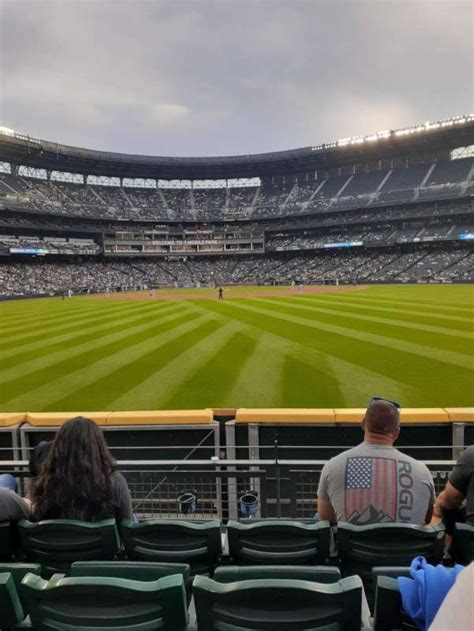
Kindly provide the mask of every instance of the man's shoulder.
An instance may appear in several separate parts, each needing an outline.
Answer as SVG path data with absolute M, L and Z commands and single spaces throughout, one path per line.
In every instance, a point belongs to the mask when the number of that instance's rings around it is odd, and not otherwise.
M 344 451 L 331 458 L 326 465 L 332 466 L 336 466 L 342 464 L 349 458 L 354 457 L 358 457 L 363 456 L 361 448 L 363 444 L 361 444 L 349 449 Z
M 429 469 L 425 463 L 396 449 L 397 460 L 406 464 L 406 465 L 410 465 L 411 470 L 420 474 L 421 475 L 428 475 L 431 479 L 431 475 Z

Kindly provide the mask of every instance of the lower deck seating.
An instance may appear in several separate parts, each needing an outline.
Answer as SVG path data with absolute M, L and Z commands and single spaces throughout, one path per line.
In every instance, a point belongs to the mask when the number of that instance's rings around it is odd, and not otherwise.
M 330 528 L 328 522 L 306 523 L 286 520 L 264 519 L 244 522 L 228 522 L 227 529 L 230 555 L 222 555 L 221 524 L 217 521 L 153 520 L 149 522 L 125 522 L 120 529 L 124 548 L 118 536 L 119 529 L 113 520 L 92 524 L 59 520 L 33 524 L 21 521 L 22 542 L 16 559 L 27 559 L 36 563 L 0 563 L 0 589 L 6 603 L 0 625 L 29 613 L 31 607 L 49 607 L 49 600 L 40 595 L 60 594 L 56 598 L 65 603 L 64 615 L 69 617 L 73 596 L 80 601 L 83 592 L 91 599 L 96 585 L 102 586 L 94 597 L 100 594 L 100 609 L 119 630 L 128 617 L 114 618 L 112 603 L 131 607 L 147 601 L 124 592 L 125 596 L 115 601 L 122 581 L 140 584 L 145 592 L 155 589 L 154 583 L 177 576 L 183 588 L 184 608 L 193 607 L 191 596 L 194 592 L 200 628 L 208 630 L 297 629 L 346 629 L 345 614 L 346 590 L 339 587 L 354 584 L 341 581 L 353 577 L 362 582 L 370 604 L 375 599 L 374 578 L 390 578 L 394 571 L 404 571 L 415 556 L 423 556 L 433 563 L 439 562 L 443 551 L 444 527 L 421 527 L 404 524 L 384 524 L 365 526 L 340 524 L 338 530 L 338 557 L 329 557 Z M 458 553 L 472 555 L 472 526 L 456 525 Z M 320 612 L 329 606 L 334 615 L 331 623 Z M 256 622 L 266 620 L 270 626 L 248 626 L 253 615 Z M 153 630 L 155 622 L 151 617 L 144 628 Z M 207 574 L 214 579 L 202 582 L 198 574 Z M 381 574 L 374 566 L 401 565 L 381 569 Z M 360 599 L 357 610 L 352 608 L 360 622 Z M 378 611 L 379 624 L 383 623 L 383 615 Z M 196 627 L 188 624 L 187 631 L 195 631 Z M 272 586 L 273 598 L 269 596 L 268 585 Z M 61 572 L 46 582 L 53 572 Z M 10 533 L 5 526 L 0 533 Z M 87 617 L 80 622 L 86 627 Z M 136 628 L 130 623 L 127 630 Z M 296 615 L 290 620 L 291 610 Z

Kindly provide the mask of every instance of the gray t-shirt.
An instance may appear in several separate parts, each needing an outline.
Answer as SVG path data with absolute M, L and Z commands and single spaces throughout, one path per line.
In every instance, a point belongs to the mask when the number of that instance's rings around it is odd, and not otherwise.
M 321 474 L 318 491 L 318 498 L 330 502 L 334 509 L 338 521 L 362 525 L 374 523 L 401 522 L 424 525 L 427 512 L 435 497 L 434 484 L 427 466 L 390 446 L 369 444 L 365 442 L 331 459 L 324 467 Z
M 474 524 L 474 445 L 469 447 L 462 453 L 449 477 L 451 483 L 466 499 L 466 522 Z
M 9 489 L 0 487 L 0 522 L 5 521 L 18 521 L 22 519 L 29 519 L 29 512 L 28 507 L 24 500 L 13 491 Z

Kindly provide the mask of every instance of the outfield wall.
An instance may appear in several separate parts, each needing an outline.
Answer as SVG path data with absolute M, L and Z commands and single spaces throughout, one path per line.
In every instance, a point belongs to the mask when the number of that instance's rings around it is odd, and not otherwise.
M 304 408 L 286 409 L 209 409 L 200 410 L 146 411 L 50 412 L 0 413 L 0 461 L 28 459 L 30 450 L 43 440 L 50 440 L 65 420 L 78 415 L 89 417 L 102 427 L 113 454 L 119 460 L 183 460 L 191 457 L 202 460 L 219 458 L 255 460 L 277 457 L 290 460 L 327 459 L 359 443 L 363 437 L 360 425 L 365 409 L 308 409 Z M 446 460 L 456 459 L 464 447 L 474 443 L 474 408 L 404 408 L 401 413 L 402 430 L 396 446 L 419 459 Z

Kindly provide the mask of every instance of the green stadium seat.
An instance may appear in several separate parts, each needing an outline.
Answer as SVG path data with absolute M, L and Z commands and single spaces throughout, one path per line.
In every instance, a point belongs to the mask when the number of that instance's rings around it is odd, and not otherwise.
M 372 607 L 374 600 L 372 569 L 376 567 L 385 566 L 407 567 L 416 556 L 424 556 L 431 564 L 437 564 L 443 556 L 444 536 L 444 526 L 421 526 L 400 523 L 374 524 L 363 526 L 358 526 L 346 523 L 339 523 L 337 533 L 338 555 L 342 570 L 344 575 L 359 575 L 363 581 L 369 605 Z
M 374 618 L 374 631 L 407 631 L 420 629 L 403 610 L 401 594 L 399 590 L 397 581 L 395 576 L 377 575 L 376 580 Z M 408 568 L 404 568 L 404 573 L 399 576 L 409 574 Z
M 217 568 L 214 574 L 214 580 L 221 583 L 227 583 L 246 580 L 287 579 L 308 581 L 322 583 L 333 583 L 341 580 L 341 574 L 339 568 L 335 567 L 321 566 L 301 566 L 279 565 L 270 565 L 268 566 L 221 566 Z
M 202 576 L 196 576 L 193 587 L 199 631 L 254 631 L 264 629 L 275 631 L 302 631 L 306 630 L 343 631 L 359 631 L 361 624 L 362 583 L 359 577 L 350 577 L 331 584 L 316 583 L 302 580 L 280 579 L 252 580 L 224 584 Z
M 450 552 L 456 562 L 461 564 L 466 565 L 474 561 L 474 525 L 463 523 L 455 523 L 453 531 L 452 543 L 451 545 Z
M 10 573 L 12 576 L 16 586 L 18 588 L 22 580 L 27 573 L 32 573 L 41 576 L 41 565 L 33 563 L 12 562 L 10 563 L 0 563 L 0 573 Z
M 97 522 L 84 522 L 72 520 L 46 520 L 35 523 L 23 520 L 19 524 L 21 543 L 21 550 L 27 559 L 41 564 L 44 577 L 48 577 L 55 573 L 68 573 L 71 565 L 74 561 L 99 560 L 109 560 L 114 559 L 119 549 L 119 538 L 115 519 L 108 519 Z
M 234 521 L 229 521 L 227 527 L 230 557 L 237 564 L 262 565 L 297 565 L 325 563 L 329 557 L 330 545 L 330 524 L 326 521 L 308 524 L 282 519 L 270 519 L 247 523 L 242 523 Z
M 71 566 L 69 575 L 71 578 L 84 577 L 102 577 L 121 578 L 138 581 L 155 581 L 167 576 L 178 574 L 182 575 L 186 581 L 189 577 L 190 571 L 189 565 L 185 564 L 163 563 L 128 561 L 88 561 L 84 562 L 74 562 Z
M 178 574 L 183 576 L 184 582 L 186 588 L 188 604 L 190 602 L 192 590 L 192 580 L 190 576 L 190 567 L 188 564 L 144 562 L 136 561 L 86 561 L 84 562 L 76 562 L 71 565 L 69 576 L 72 578 L 81 577 L 99 577 L 122 578 L 137 581 L 155 581 L 167 576 Z
M 27 605 L 33 627 L 44 631 L 48 630 L 81 631 L 89 630 L 126 631 L 185 631 L 188 620 L 183 576 L 178 574 L 147 582 L 105 577 L 82 577 L 72 578 L 54 577 L 48 581 L 32 574 L 27 574 L 21 584 L 21 597 Z
M 121 531 L 126 553 L 128 559 L 133 560 L 190 564 L 191 576 L 200 573 L 212 573 L 217 565 L 222 552 L 220 522 L 216 520 L 198 522 L 158 519 L 139 522 L 124 520 L 121 524 Z
M 9 561 L 16 557 L 19 547 L 19 537 L 17 523 L 16 522 L 5 522 L 0 522 L 0 561 Z
M 16 588 L 14 579 L 11 573 L 5 572 L 0 574 L 0 626 L 15 626 L 24 621 L 26 616 L 24 611 Z

